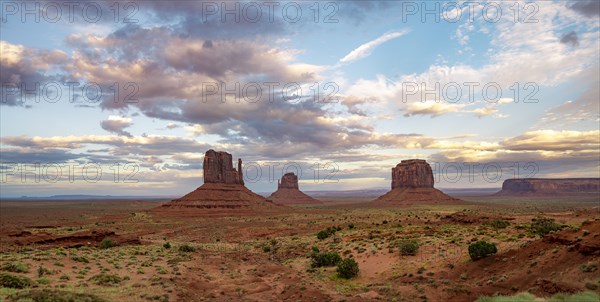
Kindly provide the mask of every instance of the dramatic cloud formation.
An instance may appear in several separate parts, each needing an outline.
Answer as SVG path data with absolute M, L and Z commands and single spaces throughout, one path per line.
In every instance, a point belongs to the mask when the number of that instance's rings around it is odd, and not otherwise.
M 539 163 L 539 175 L 598 176 L 599 102 L 598 1 L 537 1 L 536 22 L 524 22 L 529 12 L 519 5 L 521 20 L 507 13 L 494 23 L 482 18 L 484 3 L 474 4 L 472 13 L 462 8 L 463 17 L 454 24 L 441 14 L 439 23 L 423 22 L 419 15 L 402 18 L 401 2 L 346 1 L 320 3 L 317 11 L 313 2 L 277 3 L 271 20 L 262 2 L 263 17 L 255 22 L 243 15 L 223 17 L 221 10 L 254 5 L 249 2 L 176 1 L 141 1 L 133 23 L 117 22 L 107 14 L 96 24 L 88 24 L 77 15 L 73 24 L 60 20 L 65 29 L 53 47 L 12 33 L 0 42 L 0 81 L 12 87 L 3 97 L 1 148 L 2 162 L 137 163 L 141 182 L 130 190 L 179 190 L 181 185 L 198 185 L 203 152 L 210 148 L 229 151 L 247 162 L 261 163 L 292 161 L 307 166 L 335 162 L 344 183 L 331 188 L 388 186 L 389 167 L 406 158 L 425 158 L 432 162 Z M 32 89 L 54 81 L 88 83 L 103 90 L 97 103 L 73 103 L 85 96 L 81 91 L 63 102 L 35 102 L 22 96 L 20 88 Z M 282 6 L 299 5 L 304 13 L 296 23 L 291 21 Z M 498 2 L 504 12 L 511 12 L 512 2 Z M 108 12 L 115 1 L 97 2 Z M 431 31 L 436 25 L 449 30 Z M 404 45 L 391 41 L 401 37 Z M 5 28 L 14 29 L 14 20 Z

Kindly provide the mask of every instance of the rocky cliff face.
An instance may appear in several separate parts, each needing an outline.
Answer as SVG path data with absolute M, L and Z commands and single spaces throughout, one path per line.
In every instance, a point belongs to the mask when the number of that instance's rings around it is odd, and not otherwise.
M 222 151 L 217 152 L 211 149 L 206 152 L 203 163 L 204 179 L 204 183 L 238 184 L 244 185 L 242 170 L 242 163 L 241 159 L 238 159 L 238 169 L 233 168 L 232 157 L 229 153 Z
M 299 189 L 298 182 L 298 178 L 295 174 L 290 172 L 283 175 L 280 181 L 278 181 L 278 189 L 284 188 L 295 189 Z
M 392 189 L 401 188 L 433 188 L 434 183 L 434 179 L 431 167 L 425 160 L 412 159 L 410 160 L 402 160 L 396 167 L 392 168 Z
M 600 192 L 600 178 L 582 178 L 548 179 L 540 179 L 526 178 L 524 179 L 508 179 L 503 182 L 502 190 L 498 194 L 551 194 L 562 193 L 566 194 L 571 193 L 596 193 Z

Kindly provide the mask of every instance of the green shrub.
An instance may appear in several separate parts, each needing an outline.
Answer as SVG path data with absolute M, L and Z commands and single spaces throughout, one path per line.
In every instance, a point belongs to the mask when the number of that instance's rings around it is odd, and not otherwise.
M 508 221 L 504 220 L 494 220 L 490 222 L 487 224 L 495 230 L 507 228 L 510 224 Z
M 347 258 L 340 261 L 337 266 L 336 271 L 337 272 L 339 277 L 347 279 L 354 277 L 358 274 L 359 270 L 359 268 L 358 264 L 354 259 L 350 258 Z
M 28 265 L 20 262 L 15 262 L 17 263 L 7 263 L 0 267 L 0 270 L 19 273 L 24 273 L 28 272 L 29 268 Z
M 108 238 L 105 238 L 100 244 L 100 248 L 105 249 L 111 248 L 116 246 L 118 244 L 112 240 Z
M 559 224 L 555 223 L 554 219 L 542 217 L 540 217 L 532 219 L 532 223 L 530 227 L 530 231 L 535 234 L 537 234 L 541 236 L 545 235 L 553 231 L 557 231 L 562 229 L 563 226 Z
M 330 227 L 317 233 L 317 237 L 319 240 L 323 240 L 335 234 L 337 230 L 338 231 L 342 229 L 338 227 L 333 226 L 335 227 Z
M 311 255 L 311 267 L 315 268 L 317 267 L 321 267 L 334 266 L 340 262 L 341 258 L 338 253 L 332 252 L 321 253 L 312 251 L 314 252 Z
M 469 254 L 472 260 L 478 260 L 487 256 L 491 254 L 493 254 L 497 253 L 497 249 L 495 244 L 493 243 L 489 243 L 485 241 L 479 241 L 472 244 L 470 244 L 468 248 Z
M 184 244 L 180 246 L 178 250 L 180 251 L 178 252 L 194 252 L 195 250 L 195 248 L 187 244 Z
M 65 291 L 56 290 L 48 289 L 43 289 L 39 290 L 35 290 L 21 291 L 10 295 L 8 298 L 9 301 L 22 302 L 28 301 L 53 302 L 103 302 L 107 301 L 95 296 L 90 294 L 80 293 L 76 293 Z
M 167 242 L 163 244 L 163 247 L 166 249 L 170 249 L 171 248 L 171 244 L 168 242 Z
M 95 276 L 89 279 L 91 281 L 95 284 L 103 286 L 116 286 L 120 284 L 122 280 L 123 279 L 119 276 L 115 274 L 108 274 L 102 273 L 100 274 Z
M 89 263 L 89 261 L 86 257 L 82 256 L 72 256 L 71 258 L 73 261 L 85 263 Z
M 33 285 L 33 281 L 30 279 L 26 277 L 14 275 L 7 273 L 0 273 L 0 287 L 13 288 L 20 289 L 28 287 L 30 287 Z
M 419 247 L 419 243 L 415 240 L 403 240 L 398 243 L 398 247 L 400 251 L 401 255 L 416 255 L 417 251 Z

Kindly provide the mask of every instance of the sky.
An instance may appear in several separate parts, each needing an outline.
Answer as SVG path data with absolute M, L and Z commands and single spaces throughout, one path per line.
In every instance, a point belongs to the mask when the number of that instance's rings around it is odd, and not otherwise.
M 255 192 L 273 192 L 285 171 L 298 173 L 302 190 L 347 190 L 390 187 L 391 168 L 404 159 L 424 158 L 432 165 L 437 188 L 500 188 L 504 179 L 531 177 L 600 177 L 600 66 L 600 1 L 483 2 L 347 1 L 242 1 L 123 1 L 2 1 L 0 8 L 0 79 L 2 86 L 0 109 L 0 198 L 73 194 L 180 196 L 202 185 L 202 157 L 208 149 L 228 152 L 243 160 L 246 185 Z

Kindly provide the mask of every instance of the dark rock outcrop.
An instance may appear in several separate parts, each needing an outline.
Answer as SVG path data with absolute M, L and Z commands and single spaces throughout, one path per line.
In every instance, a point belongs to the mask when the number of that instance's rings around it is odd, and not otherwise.
M 458 199 L 453 198 L 434 188 L 434 179 L 431 167 L 425 160 L 415 159 L 409 160 L 402 160 L 396 167 L 392 168 L 392 190 L 376 199 L 375 202 L 397 202 L 406 204 L 419 203 L 433 203 L 458 201 Z
M 600 178 L 576 178 L 554 179 L 528 178 L 522 179 L 508 179 L 503 182 L 502 189 L 497 195 L 536 195 L 575 194 L 598 194 L 600 191 Z
M 277 191 L 270 195 L 269 199 L 276 203 L 281 204 L 320 204 L 321 202 L 307 195 L 299 190 L 298 177 L 293 173 L 286 173 L 278 183 L 278 187 Z

